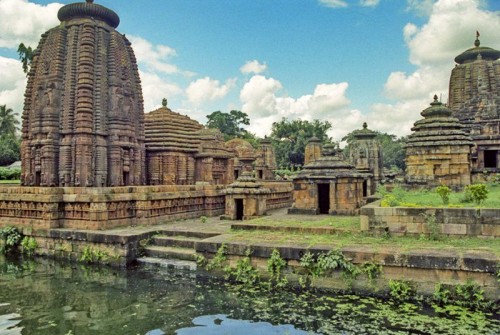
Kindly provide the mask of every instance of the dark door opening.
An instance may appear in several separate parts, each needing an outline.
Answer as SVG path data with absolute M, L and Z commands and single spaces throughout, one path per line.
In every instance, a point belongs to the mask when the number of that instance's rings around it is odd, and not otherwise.
M 318 203 L 319 213 L 322 214 L 328 214 L 330 209 L 330 185 L 328 184 L 318 184 Z
M 41 171 L 36 171 L 35 176 L 35 186 L 40 186 L 41 184 Z
M 237 180 L 239 176 L 239 170 L 234 170 L 234 179 Z
M 487 168 L 497 168 L 498 164 L 498 151 L 496 150 L 485 150 L 484 153 L 484 167 Z
M 244 214 L 244 208 L 243 199 L 235 199 L 236 216 L 236 220 L 243 220 Z
M 125 172 L 124 170 L 123 175 L 123 184 L 124 186 L 128 186 L 130 184 L 129 177 L 129 172 Z
M 363 183 L 363 197 L 367 197 L 368 195 L 368 182 L 366 179 Z
M 263 170 L 258 170 L 259 181 L 260 180 L 264 179 L 263 178 Z

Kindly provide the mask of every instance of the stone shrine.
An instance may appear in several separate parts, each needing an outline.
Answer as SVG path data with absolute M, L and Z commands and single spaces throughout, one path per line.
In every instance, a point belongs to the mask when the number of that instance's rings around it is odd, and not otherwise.
M 349 160 L 356 168 L 360 172 L 372 175 L 373 177 L 366 180 L 364 187 L 364 196 L 375 194 L 377 187 L 383 179 L 383 164 L 382 149 L 378 140 L 376 139 L 377 133 L 369 129 L 366 122 L 363 125 L 363 129 L 356 130 L 352 132 L 354 139 L 351 144 L 351 149 L 349 152 Z
M 87 3 L 75 3 L 64 6 L 58 12 L 60 25 L 44 33 L 34 54 L 26 88 L 22 127 L 22 144 L 21 148 L 22 170 L 21 183 L 25 186 L 67 187 L 71 186 L 86 187 L 141 185 L 145 183 L 145 158 L 143 118 L 143 98 L 136 60 L 130 42 L 116 30 L 120 20 L 116 12 L 87 0 Z
M 294 201 L 293 206 L 289 211 L 290 214 L 333 214 L 354 215 L 363 204 L 363 187 L 364 183 L 371 175 L 359 172 L 355 167 L 345 161 L 343 157 L 342 150 L 332 145 L 324 145 L 321 157 L 304 166 L 304 168 L 293 180 L 294 187 L 293 194 Z
M 467 50 L 455 58 L 456 65 L 451 74 L 449 89 L 449 107 L 454 117 L 458 118 L 472 138 L 475 145 L 471 158 L 473 167 L 477 173 L 488 170 L 493 172 L 500 171 L 500 61 L 500 51 L 480 46 L 479 34 L 478 32 L 473 48 Z
M 320 158 L 321 154 L 322 144 L 320 139 L 314 136 L 313 137 L 309 139 L 307 145 L 306 143 L 304 158 L 304 165 L 306 165 Z
M 405 146 L 406 150 L 406 183 L 412 186 L 421 186 L 434 187 L 443 184 L 458 189 L 471 183 L 470 154 L 473 143 L 464 130 L 464 126 L 455 118 L 451 116 L 452 112 L 435 97 L 430 107 L 421 112 L 424 119 L 417 121 L 412 129 L 413 133 L 409 136 Z

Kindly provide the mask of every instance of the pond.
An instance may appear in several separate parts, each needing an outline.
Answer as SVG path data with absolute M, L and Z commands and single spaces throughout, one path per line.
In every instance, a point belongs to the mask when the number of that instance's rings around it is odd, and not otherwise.
M 29 260 L 13 260 L 0 257 L 0 335 L 32 334 L 43 335 L 129 334 L 151 335 L 174 334 L 182 335 L 215 334 L 259 335 L 264 334 L 445 334 L 500 334 L 499 314 L 487 315 L 458 307 L 451 307 L 438 313 L 432 309 L 412 304 L 399 304 L 375 298 L 361 296 L 289 291 L 270 292 L 264 289 L 245 290 L 233 285 L 226 285 L 219 280 L 200 273 L 156 268 L 113 269 L 61 263 L 43 259 Z

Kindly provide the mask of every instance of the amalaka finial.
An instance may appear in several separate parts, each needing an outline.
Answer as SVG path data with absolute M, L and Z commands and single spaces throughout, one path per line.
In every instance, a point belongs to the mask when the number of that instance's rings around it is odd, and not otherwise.
M 436 93 L 434 96 L 434 102 L 438 102 L 438 97 Z
M 476 39 L 474 43 L 475 46 L 478 47 L 480 46 L 480 41 L 479 39 L 480 35 L 479 31 L 476 31 Z
M 367 129 L 367 124 L 365 121 L 363 124 L 363 129 Z
M 166 98 L 163 98 L 162 102 L 162 106 L 165 107 L 167 107 L 167 104 L 168 102 Z

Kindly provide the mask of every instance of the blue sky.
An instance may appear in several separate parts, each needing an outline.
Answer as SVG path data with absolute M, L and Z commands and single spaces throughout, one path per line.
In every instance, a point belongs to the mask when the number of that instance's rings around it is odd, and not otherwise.
M 408 134 L 413 122 L 420 118 L 419 112 L 428 106 L 434 94 L 442 95 L 446 102 L 449 74 L 454 65 L 453 58 L 473 44 L 476 29 L 481 32 L 482 45 L 500 49 L 500 1 L 462 0 L 196 0 L 96 0 L 95 2 L 112 9 L 119 14 L 121 21 L 118 30 L 131 40 L 138 59 L 147 112 L 159 106 L 163 97 L 168 98 L 170 108 L 205 123 L 204 116 L 216 110 L 227 112 L 237 108 L 249 114 L 251 122 L 250 130 L 261 136 L 269 133 L 272 122 L 279 121 L 282 117 L 329 120 L 333 125 L 331 136 L 338 139 L 368 120 L 370 128 L 400 135 Z M 0 70 L 7 73 L 0 83 L 0 104 L 7 104 L 20 113 L 22 108 L 23 74 L 16 67 L 16 46 L 21 42 L 35 44 L 41 33 L 58 24 L 56 14 L 59 6 L 75 1 L 0 0 L 0 14 L 8 19 L 0 22 Z

